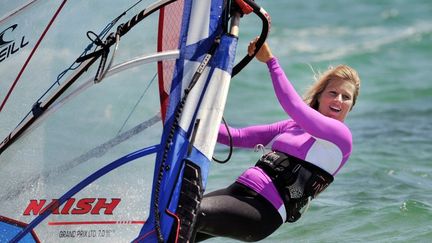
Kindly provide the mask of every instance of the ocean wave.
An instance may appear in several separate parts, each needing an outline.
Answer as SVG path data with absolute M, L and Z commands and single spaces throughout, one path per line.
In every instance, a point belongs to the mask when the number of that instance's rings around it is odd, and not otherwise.
M 382 48 L 399 42 L 413 38 L 420 39 L 424 35 L 432 32 L 432 21 L 419 21 L 410 25 L 402 27 L 386 26 L 376 26 L 352 27 L 347 26 L 343 27 L 327 26 L 329 25 L 299 29 L 287 29 L 277 30 L 280 32 L 270 43 L 275 46 L 284 46 L 284 49 L 278 49 L 279 55 L 284 56 L 290 56 L 294 53 L 310 54 L 312 56 L 307 56 L 308 61 L 317 62 L 327 61 L 344 58 L 353 55 L 376 52 Z
M 412 199 L 408 199 L 408 200 L 402 202 L 401 206 L 400 207 L 400 211 L 405 214 L 416 214 L 423 215 L 428 213 L 431 214 L 432 212 L 432 205 L 429 205 L 428 203 L 417 200 Z
M 421 35 L 432 32 L 432 23 L 428 22 L 421 22 L 411 26 L 409 26 L 404 28 L 392 29 L 375 27 L 362 29 L 358 30 L 359 37 L 370 35 L 370 38 L 366 39 L 366 37 L 363 41 L 342 46 L 330 51 L 325 52 L 317 55 L 314 59 L 314 61 L 325 61 L 337 59 L 357 54 L 362 54 L 366 52 L 374 52 L 386 46 Z

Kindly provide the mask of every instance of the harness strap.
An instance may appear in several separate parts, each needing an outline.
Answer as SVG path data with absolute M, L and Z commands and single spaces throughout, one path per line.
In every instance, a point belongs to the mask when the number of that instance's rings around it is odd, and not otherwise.
M 314 198 L 327 187 L 334 179 L 332 175 L 320 168 L 306 161 L 284 153 L 276 151 L 272 151 L 262 156 L 255 165 L 261 168 L 272 180 L 276 187 L 284 203 L 287 215 L 286 220 L 288 222 L 296 222 L 301 216 L 301 210 L 310 200 Z

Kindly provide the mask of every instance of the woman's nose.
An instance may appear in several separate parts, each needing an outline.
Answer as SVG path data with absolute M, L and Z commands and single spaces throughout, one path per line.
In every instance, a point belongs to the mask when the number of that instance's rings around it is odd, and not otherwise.
M 341 102 L 343 101 L 342 96 L 342 94 L 339 94 L 335 96 L 335 100 Z

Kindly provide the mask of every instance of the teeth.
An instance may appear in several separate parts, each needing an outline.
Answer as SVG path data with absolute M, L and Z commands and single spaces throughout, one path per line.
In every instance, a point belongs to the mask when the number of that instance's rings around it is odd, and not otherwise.
M 337 107 L 331 106 L 330 107 L 331 109 L 336 111 L 340 111 L 341 109 Z

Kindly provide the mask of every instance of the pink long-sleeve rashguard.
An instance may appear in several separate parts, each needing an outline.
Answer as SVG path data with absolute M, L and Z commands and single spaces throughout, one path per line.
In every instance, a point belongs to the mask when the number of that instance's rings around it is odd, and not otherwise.
M 229 128 L 232 138 L 233 146 L 237 147 L 252 148 L 259 144 L 269 147 L 273 150 L 286 153 L 311 163 L 323 169 L 334 176 L 338 172 L 348 159 L 351 153 L 352 147 L 352 136 L 350 130 L 344 123 L 332 118 L 323 115 L 306 104 L 298 94 L 288 79 L 279 64 L 277 58 L 272 58 L 267 63 L 277 98 L 285 111 L 292 118 L 270 124 L 252 126 L 243 128 Z M 258 167 L 251 167 L 242 174 L 236 181 L 249 187 L 271 202 L 281 215 L 282 218 L 285 222 L 285 208 L 282 200 L 277 190 L 268 175 Z M 219 132 L 218 142 L 224 144 L 229 145 L 229 140 L 228 133 L 225 127 L 221 125 Z

